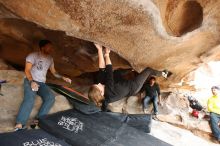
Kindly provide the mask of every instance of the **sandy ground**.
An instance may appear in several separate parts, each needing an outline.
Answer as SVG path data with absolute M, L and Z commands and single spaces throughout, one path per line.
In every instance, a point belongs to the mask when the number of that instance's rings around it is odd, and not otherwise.
M 203 139 L 195 135 L 191 132 L 187 130 L 179 128 L 164 122 L 161 122 L 153 120 L 152 124 L 151 135 L 152 135 L 172 145 L 177 146 L 219 146 L 219 144 L 216 144 Z

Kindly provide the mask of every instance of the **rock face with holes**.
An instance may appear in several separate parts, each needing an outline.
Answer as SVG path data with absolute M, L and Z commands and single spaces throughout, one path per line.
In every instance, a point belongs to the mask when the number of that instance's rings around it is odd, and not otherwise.
M 199 1 L 184 1 L 186 0 L 180 1 L 170 0 L 166 2 L 162 2 L 166 4 L 161 5 L 161 1 L 157 0 L 154 2 L 161 7 L 158 8 L 162 11 L 163 18 L 162 16 L 164 26 L 169 35 L 180 37 L 185 34 L 194 30 L 200 27 L 203 21 L 203 8 L 201 4 L 203 4 L 204 3 L 199 3 Z
M 21 0 L 14 1 L 12 0 L 0 0 L 0 8 L 1 50 L 7 60 L 22 66 L 24 65 L 24 57 L 31 51 L 36 50 L 37 41 L 42 38 L 47 38 L 53 41 L 56 47 L 56 50 L 54 55 L 58 70 L 65 74 L 71 74 L 71 76 L 77 76 L 85 72 L 92 72 L 97 70 L 97 60 L 96 51 L 93 45 L 87 41 L 97 42 L 110 48 L 115 52 L 113 59 L 113 63 L 116 68 L 129 68 L 130 64 L 135 70 L 139 71 L 148 66 L 158 69 L 162 69 L 166 68 L 172 71 L 173 75 L 170 80 L 163 83 L 164 85 L 172 87 L 177 85 L 172 83 L 176 83 L 191 71 L 195 69 L 200 65 L 209 61 L 219 59 L 219 41 L 220 15 L 218 7 L 220 5 L 220 1 L 196 0 L 192 1 L 184 0 L 179 1 L 173 0 L 126 0 L 122 1 L 110 0 L 112 1 L 88 0 L 83 1 L 77 0 L 52 0 L 48 1 L 40 0 Z
M 220 15 L 220 0 L 116 0 L 24 0 L 0 0 L 0 57 L 11 65 L 0 65 L 0 69 L 23 69 L 26 55 L 32 51 L 38 51 L 37 43 L 40 39 L 47 38 L 53 42 L 55 49 L 53 56 L 55 61 L 55 66 L 59 73 L 69 76 L 80 82 L 82 86 L 88 85 L 92 83 L 93 72 L 98 71 L 98 63 L 97 52 L 92 42 L 96 42 L 108 47 L 112 50 L 111 56 L 114 68 L 133 68 L 139 72 L 148 66 L 159 70 L 166 69 L 170 70 L 173 74 L 167 81 L 163 79 L 159 80 L 163 89 L 167 89 L 178 88 L 184 85 L 179 83 L 185 76 L 202 65 L 214 60 L 220 60 Z M 175 110 L 172 110 L 173 106 L 168 105 L 163 107 L 164 115 L 171 113 L 174 115 L 161 117 L 161 120 L 168 122 L 170 119 L 181 126 L 187 127 L 188 123 L 184 121 L 186 115 L 181 115 L 179 110 L 187 111 L 188 107 L 185 103 L 185 101 L 181 101 L 180 104 L 175 105 Z M 137 97 L 133 97 L 113 104 L 116 112 L 141 113 L 140 101 Z M 83 80 L 89 77 L 90 81 L 84 82 Z M 176 99 L 169 97 L 170 103 Z M 188 90 L 192 87 L 186 85 Z M 186 77 L 184 83 L 188 82 Z M 180 108 L 184 105 L 184 109 Z M 182 100 L 178 95 L 179 100 Z M 75 78 L 81 75 L 81 77 Z

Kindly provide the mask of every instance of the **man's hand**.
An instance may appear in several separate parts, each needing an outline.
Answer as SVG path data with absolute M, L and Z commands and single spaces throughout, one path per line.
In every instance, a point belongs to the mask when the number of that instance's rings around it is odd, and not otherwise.
M 102 50 L 102 46 L 96 43 L 93 44 L 96 46 L 97 50 Z
M 158 100 L 158 105 L 162 106 L 161 102 L 159 101 Z
M 66 77 L 62 77 L 62 79 L 68 83 L 70 83 L 71 85 L 72 80 L 71 79 Z
M 39 86 L 36 82 L 32 81 L 31 84 L 32 91 L 38 91 L 39 87 Z
M 111 51 L 110 49 L 106 48 L 105 49 L 105 55 L 109 55 Z

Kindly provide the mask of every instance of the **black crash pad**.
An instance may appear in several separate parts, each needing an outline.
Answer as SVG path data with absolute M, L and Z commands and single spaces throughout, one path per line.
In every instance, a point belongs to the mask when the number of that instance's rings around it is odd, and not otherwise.
M 24 130 L 15 132 L 5 133 L 0 133 L 0 146 L 71 146 L 62 140 L 58 139 L 53 136 L 42 130 L 38 129 L 39 130 Z
M 105 112 L 99 112 L 92 114 L 87 115 L 82 113 L 75 110 L 69 110 L 60 112 L 50 115 L 45 116 L 40 118 L 39 126 L 46 131 L 51 134 L 64 140 L 68 143 L 72 145 L 81 146 L 170 146 L 170 145 L 142 131 L 137 128 L 131 127 L 134 123 L 134 117 L 130 118 L 130 122 L 131 126 L 129 126 L 129 118 L 126 116 L 121 114 L 117 115 L 117 113 Z

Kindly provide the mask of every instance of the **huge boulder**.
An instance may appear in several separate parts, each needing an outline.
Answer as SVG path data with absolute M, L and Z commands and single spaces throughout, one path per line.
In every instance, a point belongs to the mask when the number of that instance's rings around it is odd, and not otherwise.
M 3 50 L 5 58 L 13 62 L 23 66 L 24 58 L 30 51 L 36 50 L 36 44 L 39 39 L 46 38 L 52 40 L 57 48 L 55 53 L 57 68 L 62 72 L 76 77 L 84 72 L 92 72 L 97 70 L 97 57 L 93 54 L 96 54 L 94 46 L 90 43 L 78 39 L 81 39 L 93 42 L 97 42 L 108 47 L 119 56 L 116 55 L 115 63 L 116 67 L 127 68 L 130 66 L 139 72 L 148 66 L 158 69 L 170 69 L 173 73 L 171 79 L 163 83 L 166 87 L 178 82 L 191 71 L 197 68 L 202 64 L 212 60 L 219 59 L 219 29 L 220 15 L 218 7 L 220 5 L 220 1 L 194 0 L 196 1 L 155 0 L 151 1 L 129 0 L 120 1 L 114 0 L 109 1 L 91 0 L 79 1 L 81 0 L 52 0 L 48 1 L 40 0 L 36 1 L 24 0 L 0 0 L 1 20 L 0 18 L 1 32 L 1 50 Z M 61 70 L 62 66 L 66 68 Z

